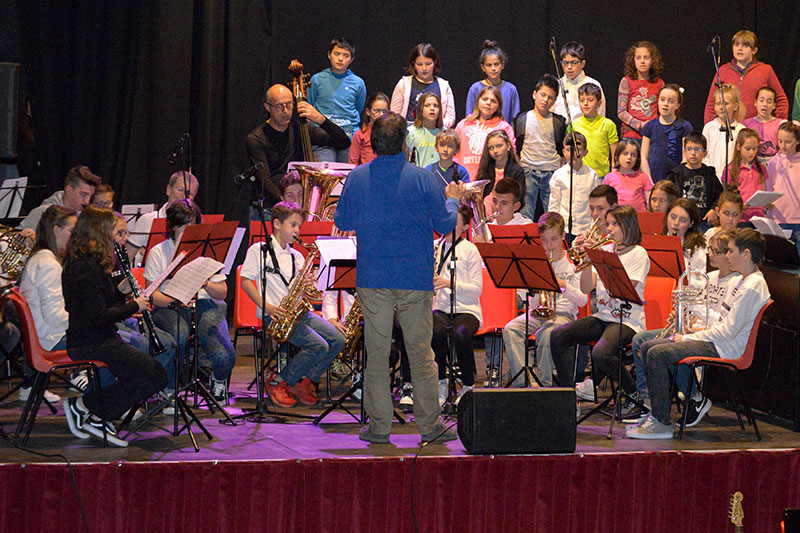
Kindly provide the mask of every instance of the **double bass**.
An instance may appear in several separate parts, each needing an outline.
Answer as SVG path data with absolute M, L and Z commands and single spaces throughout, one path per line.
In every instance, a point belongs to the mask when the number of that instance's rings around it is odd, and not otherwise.
M 296 59 L 294 59 L 290 62 L 289 69 L 293 76 L 292 83 L 292 93 L 296 102 L 306 102 L 306 89 L 310 84 L 310 76 L 303 73 L 303 64 Z M 307 120 L 303 118 L 298 118 L 304 161 L 314 162 L 315 159 L 312 147 Z

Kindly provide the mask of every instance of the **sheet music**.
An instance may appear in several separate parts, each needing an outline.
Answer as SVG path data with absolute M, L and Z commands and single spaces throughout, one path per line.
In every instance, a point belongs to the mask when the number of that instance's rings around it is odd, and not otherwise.
M 246 232 L 246 228 L 239 227 L 236 230 L 224 262 L 225 265 L 222 271 L 222 274 L 229 275 L 233 268 L 234 262 L 242 241 Z
M 172 278 L 167 288 L 161 291 L 166 295 L 181 301 L 184 305 L 188 304 L 191 300 L 203 286 L 207 280 L 225 266 L 223 263 L 207 257 L 198 257 L 180 269 Z
M 750 207 L 765 207 L 784 195 L 783 192 L 764 191 L 758 190 L 750 198 L 745 201 L 745 204 Z
M 128 224 L 131 225 L 136 223 L 142 215 L 156 210 L 156 204 L 126 204 L 121 207 L 121 213 Z
M 755 216 L 751 217 L 750 221 L 754 226 L 756 230 L 763 234 L 768 234 L 783 238 L 789 239 L 792 234 L 792 230 L 784 229 L 779 226 L 773 219 Z
M 183 259 L 186 255 L 186 251 L 182 251 L 171 261 L 163 272 L 151 283 L 143 291 L 143 295 L 149 298 L 159 287 L 161 284 L 171 273 Z
M 357 257 L 357 238 L 353 236 L 351 237 L 318 237 L 315 243 L 320 253 L 320 261 L 317 282 L 317 289 L 324 291 L 327 287 L 329 279 L 333 279 L 335 275 L 335 267 L 329 269 L 328 265 L 331 260 L 355 260 Z
M 5 218 L 14 218 L 19 217 L 22 202 L 27 185 L 28 176 L 27 177 L 11 178 L 4 180 L 0 189 L 0 217 Z

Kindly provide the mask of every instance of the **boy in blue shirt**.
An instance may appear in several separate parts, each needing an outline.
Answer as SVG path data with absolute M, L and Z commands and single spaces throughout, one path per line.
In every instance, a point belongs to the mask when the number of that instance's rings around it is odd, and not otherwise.
M 427 166 L 426 169 L 431 171 L 436 178 L 436 183 L 443 195 L 448 184 L 453 181 L 453 175 L 456 169 L 458 170 L 458 180 L 464 182 L 469 182 L 470 178 L 467 169 L 461 165 L 453 161 L 454 156 L 460 151 L 460 138 L 457 132 L 453 129 L 448 129 L 443 130 L 436 135 L 436 143 L 435 147 L 439 157 L 438 161 Z
M 338 36 L 332 40 L 327 53 L 331 66 L 313 75 L 311 79 L 311 85 L 307 93 L 308 102 L 332 122 L 342 128 L 351 139 L 359 125 L 366 98 L 366 89 L 364 81 L 349 69 L 355 54 L 355 47 L 351 41 Z M 314 147 L 315 158 L 319 161 L 335 161 L 347 163 L 349 159 L 349 149 L 336 150 L 332 147 Z

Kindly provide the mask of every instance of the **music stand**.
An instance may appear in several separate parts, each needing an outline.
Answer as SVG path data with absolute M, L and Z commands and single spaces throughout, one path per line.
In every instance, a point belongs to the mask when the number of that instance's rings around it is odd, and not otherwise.
M 640 228 L 642 234 L 655 235 L 661 235 L 663 228 L 663 220 L 666 213 L 656 212 L 638 212 L 637 216 Z
M 166 240 L 166 218 L 155 218 L 152 222 L 142 258 L 142 264 L 146 264 L 147 257 L 151 249 L 155 246 Z
M 121 207 L 120 212 L 129 226 L 137 223 L 142 216 L 148 213 L 154 212 L 156 208 L 156 204 L 126 204 Z
M 543 248 L 526 244 L 482 243 L 476 243 L 491 278 L 498 288 L 526 289 L 529 295 L 531 290 L 561 292 L 556 276 Z M 530 387 L 532 377 L 540 387 L 542 384 L 535 372 L 530 368 L 527 341 L 529 334 L 529 304 L 527 296 L 525 302 L 525 361 L 523 367 L 511 379 L 509 383 L 513 383 L 522 373 L 525 377 L 525 386 Z
M 616 391 L 600 404 L 579 419 L 576 424 L 581 423 L 597 411 L 607 406 L 613 397 L 615 403 L 611 421 L 606 439 L 611 439 L 613 429 L 616 419 L 620 416 L 621 400 L 622 358 L 624 350 L 622 343 L 622 332 L 624 311 L 631 309 L 633 304 L 640 305 L 644 304 L 627 274 L 617 253 L 596 249 L 588 249 L 586 252 L 598 276 L 602 281 L 610 297 L 620 301 L 619 312 L 618 359 L 618 371 Z
M 28 177 L 20 177 L 18 178 L 11 178 L 5 179 L 0 187 L 0 219 L 4 219 L 18 218 L 26 189 L 35 189 L 44 188 L 44 186 L 27 186 Z
M 684 254 L 682 245 L 681 238 L 677 236 L 651 235 L 642 235 L 642 240 L 641 245 L 647 252 L 650 259 L 651 267 L 648 275 L 659 277 L 669 277 L 678 280 L 685 268 Z
M 537 224 L 533 223 L 521 225 L 497 225 L 489 224 L 493 242 L 511 244 L 521 243 L 541 245 L 541 242 Z

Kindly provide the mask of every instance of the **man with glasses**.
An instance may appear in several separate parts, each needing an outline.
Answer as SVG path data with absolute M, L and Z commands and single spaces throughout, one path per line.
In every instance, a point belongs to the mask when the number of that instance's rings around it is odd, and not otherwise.
M 253 182 L 251 197 L 250 220 L 260 220 L 255 204 L 263 198 L 267 217 L 271 217 L 271 207 L 280 200 L 279 181 L 286 172 L 288 163 L 292 161 L 300 161 L 304 159 L 299 126 L 299 118 L 309 121 L 309 132 L 312 145 L 333 147 L 338 150 L 349 147 L 350 139 L 342 129 L 328 119 L 307 102 L 298 102 L 296 116 L 292 92 L 283 84 L 276 84 L 268 89 L 264 106 L 269 115 L 268 119 L 249 134 L 246 141 L 248 156 L 252 165 L 259 163 L 265 164 L 255 173 L 258 180 Z

